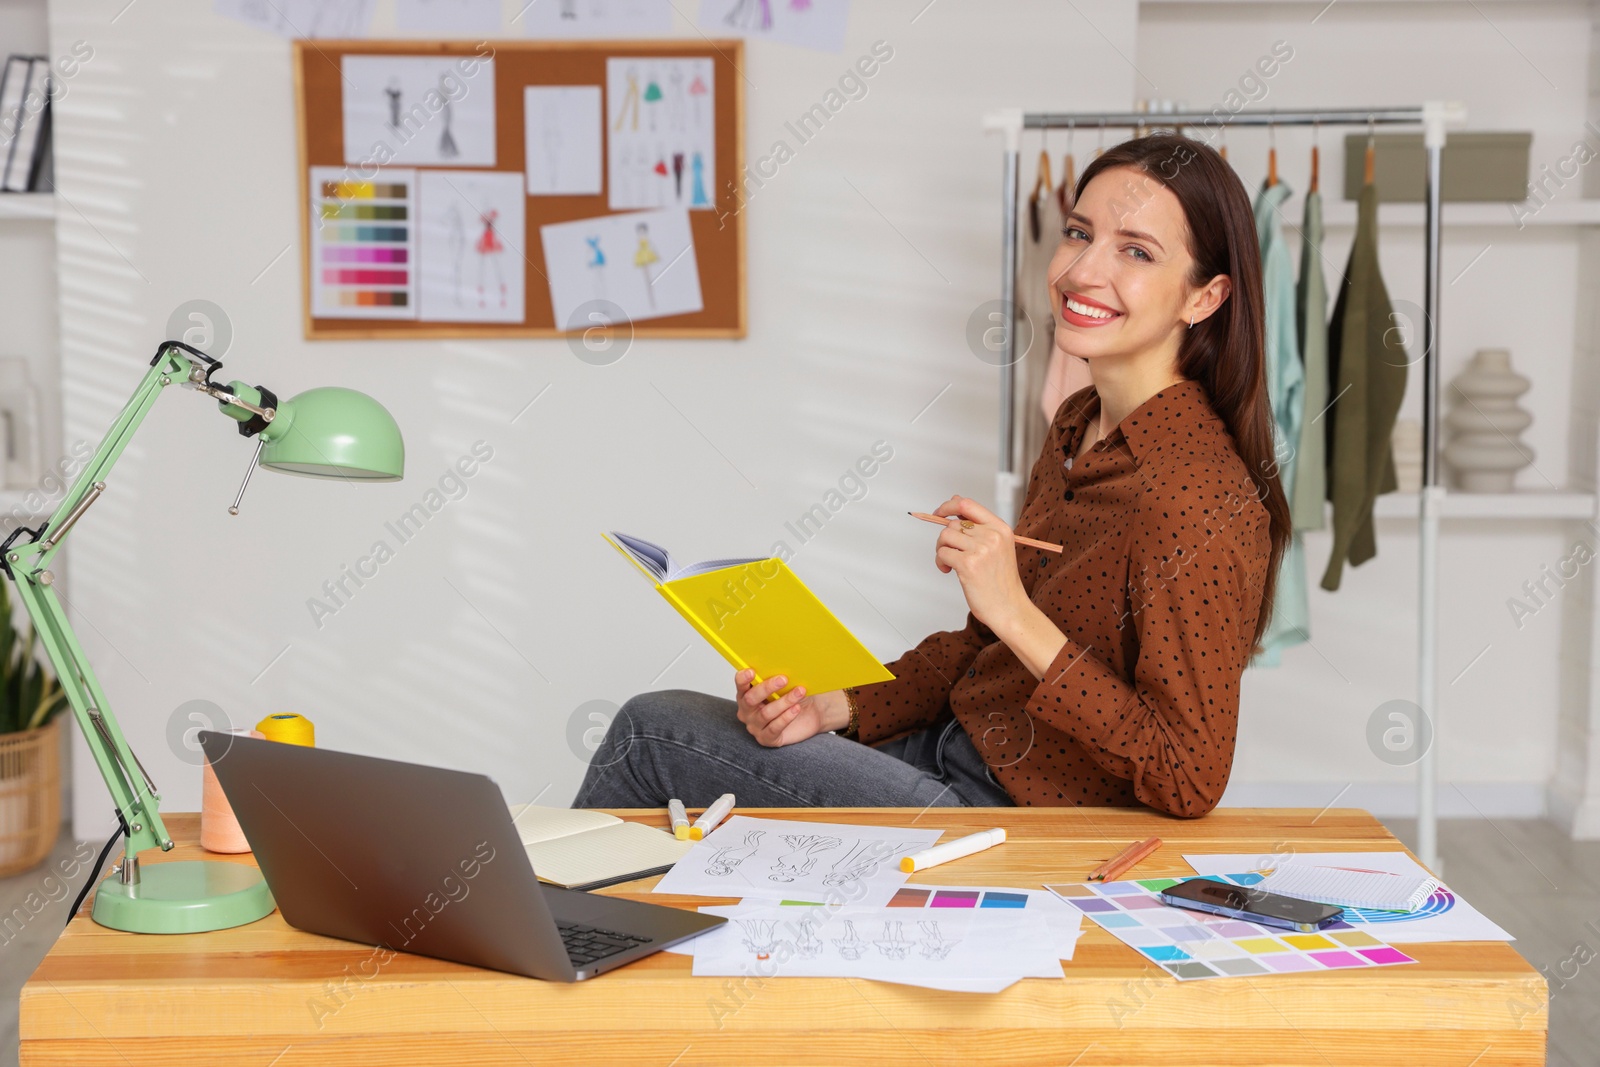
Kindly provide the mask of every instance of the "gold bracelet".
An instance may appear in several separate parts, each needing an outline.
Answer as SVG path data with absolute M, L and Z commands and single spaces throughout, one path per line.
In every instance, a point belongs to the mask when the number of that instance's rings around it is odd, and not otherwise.
M 848 722 L 846 729 L 840 732 L 840 736 L 850 739 L 857 739 L 859 732 L 859 713 L 854 701 L 852 691 L 847 687 L 843 692 L 846 698 L 849 715 Z

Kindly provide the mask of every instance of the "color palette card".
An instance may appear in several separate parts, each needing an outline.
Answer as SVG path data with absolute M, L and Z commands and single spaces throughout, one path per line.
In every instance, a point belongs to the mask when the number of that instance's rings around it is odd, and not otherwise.
M 311 167 L 310 172 L 310 280 L 312 317 L 329 318 L 415 319 L 417 315 L 417 192 L 416 171 L 407 169 L 384 169 L 372 180 L 355 180 L 346 167 Z
M 1165 905 L 1156 894 L 1185 879 L 1158 878 L 1104 883 L 1048 885 L 1048 889 L 1178 980 L 1188 980 L 1357 969 L 1417 962 L 1366 931 L 1341 922 L 1314 933 L 1302 933 Z M 1258 873 L 1211 876 L 1240 886 L 1253 885 L 1262 878 Z

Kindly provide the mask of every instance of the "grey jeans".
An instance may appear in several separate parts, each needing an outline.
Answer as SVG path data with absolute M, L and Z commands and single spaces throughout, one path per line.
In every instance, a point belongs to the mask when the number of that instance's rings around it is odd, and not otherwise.
M 734 700 L 692 691 L 672 690 L 641 694 L 624 703 L 591 760 L 573 807 L 661 807 L 675 797 L 691 808 L 707 806 L 723 793 L 734 793 L 740 807 L 866 807 L 1011 806 L 1014 802 L 997 782 L 959 723 L 952 717 L 875 747 L 827 733 L 782 748 L 761 746 L 738 719 Z

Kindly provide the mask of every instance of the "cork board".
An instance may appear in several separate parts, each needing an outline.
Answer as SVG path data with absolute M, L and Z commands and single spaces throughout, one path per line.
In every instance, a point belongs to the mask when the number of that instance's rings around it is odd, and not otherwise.
M 739 338 L 747 333 L 744 217 L 737 192 L 744 165 L 743 41 L 452 41 L 298 40 L 293 55 L 299 149 L 303 323 L 306 339 L 555 337 L 606 323 L 637 336 Z M 654 161 L 655 186 L 611 158 L 610 130 L 621 71 L 627 69 L 631 96 L 635 69 L 701 70 L 706 63 L 714 90 L 692 121 L 712 126 L 709 176 L 693 190 L 700 206 L 688 207 L 685 183 L 701 178 L 700 159 L 689 177 L 681 150 Z M 611 231 L 629 230 L 629 245 L 609 248 L 611 268 L 580 279 L 598 300 L 608 296 L 603 274 L 647 293 L 653 310 L 617 320 L 569 313 L 567 329 L 558 324 L 541 226 L 626 215 L 611 222 Z M 549 100 L 554 88 L 599 97 L 598 185 L 571 192 L 571 184 L 551 184 L 549 194 L 521 196 L 520 226 L 509 193 L 513 176 L 543 181 L 544 167 L 532 167 L 525 101 Z M 346 92 L 371 111 L 380 95 L 421 101 L 425 95 L 403 85 L 413 69 L 428 73 L 442 64 L 453 67 L 441 112 L 399 102 L 385 114 L 395 135 L 363 136 L 368 129 L 346 112 Z M 666 211 L 676 233 L 687 216 L 684 251 L 655 258 L 643 252 L 646 230 L 633 224 L 650 210 Z M 651 129 L 687 121 L 687 112 L 669 112 L 680 77 L 664 96 L 653 73 L 642 105 Z M 466 190 L 449 239 L 428 216 L 429 188 Z M 443 321 L 434 314 L 453 283 L 435 268 L 448 244 L 457 255 L 452 292 L 466 321 Z M 493 188 L 508 200 L 504 215 L 473 217 L 473 189 Z M 619 173 L 633 197 L 648 187 L 669 201 L 613 207 L 612 184 Z M 441 139 L 450 141 L 451 159 L 424 161 L 407 155 Z M 569 309 L 581 270 L 554 269 Z M 697 275 L 699 309 L 670 300 Z M 367 238 L 360 247 L 329 248 L 333 231 Z M 473 250 L 497 254 L 476 257 L 476 276 L 463 278 L 462 264 Z M 645 165 L 645 130 L 634 102 L 633 127 L 640 130 L 639 167 Z M 351 76 L 351 71 L 397 70 L 389 79 Z M 548 127 L 540 136 L 560 145 L 560 132 Z M 492 116 L 482 105 L 492 92 Z

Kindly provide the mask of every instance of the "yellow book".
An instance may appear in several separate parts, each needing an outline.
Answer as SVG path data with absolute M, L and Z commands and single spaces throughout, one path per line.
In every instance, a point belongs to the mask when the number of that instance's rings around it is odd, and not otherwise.
M 737 670 L 754 668 L 757 681 L 781 673 L 789 680 L 782 693 L 800 684 L 811 694 L 894 679 L 892 675 L 779 558 L 724 559 L 679 566 L 661 546 L 614 531 L 604 537 L 639 569 L 673 607 Z

